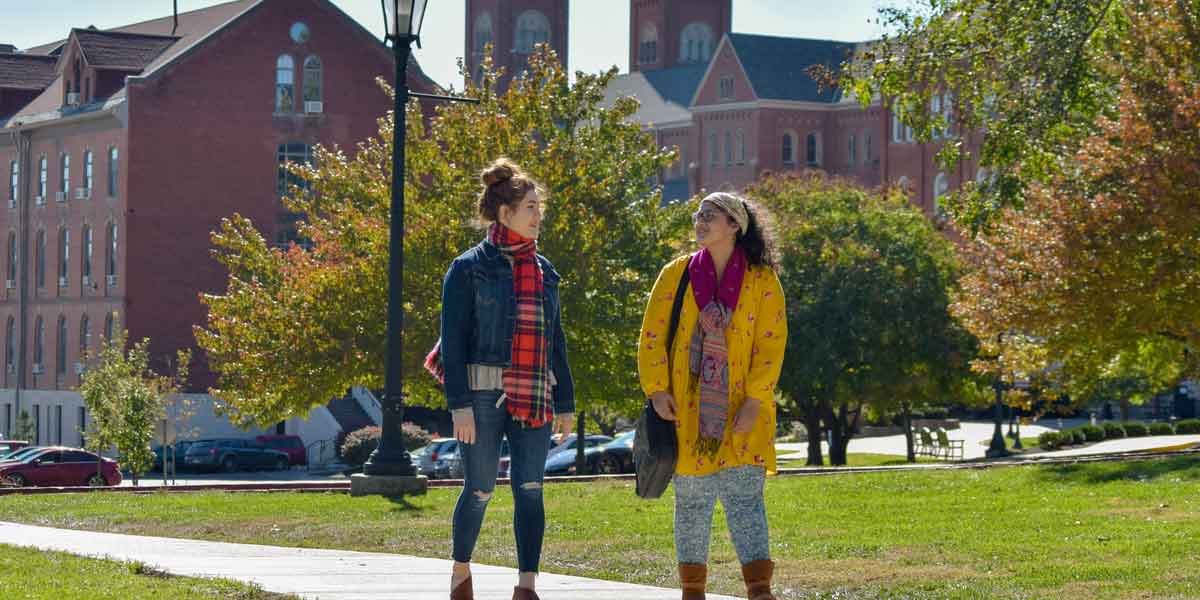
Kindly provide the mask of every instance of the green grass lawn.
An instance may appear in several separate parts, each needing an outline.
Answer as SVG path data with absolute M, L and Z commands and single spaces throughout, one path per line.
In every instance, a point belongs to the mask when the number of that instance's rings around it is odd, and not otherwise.
M 38 600 L 129 600 L 133 599 L 226 600 L 294 600 L 296 596 L 267 593 L 255 586 L 223 580 L 173 577 L 152 570 L 141 564 L 86 558 L 55 552 L 44 552 L 0 544 L 0 598 Z
M 892 466 L 909 464 L 905 457 L 896 455 L 864 453 L 847 453 L 847 467 Z M 806 466 L 804 459 L 786 461 L 780 461 L 778 467 L 783 468 L 801 468 Z M 943 462 L 931 457 L 917 456 L 917 463 L 930 463 Z M 824 458 L 828 463 L 828 456 Z
M 1022 450 L 1027 452 L 1033 450 L 1040 450 L 1037 437 L 1028 437 L 1022 436 L 1021 438 Z M 1006 435 L 1004 436 L 1006 448 L 1010 450 L 1014 450 L 1015 440 Z M 991 443 L 991 439 L 980 441 L 979 445 L 989 447 Z
M 1151 461 L 923 472 L 899 472 L 772 478 L 766 487 L 778 587 L 782 599 L 993 599 L 1200 598 L 1200 544 L 1200 457 L 1174 457 Z M 0 499 L 0 519 L 73 528 L 291 546 L 342 548 L 448 558 L 450 551 L 450 517 L 458 490 L 434 488 L 428 496 L 399 501 L 332 494 L 120 494 L 8 496 Z M 546 571 L 657 585 L 675 585 L 671 496 L 652 502 L 635 498 L 630 481 L 587 484 L 554 484 L 546 487 L 548 523 L 543 564 Z M 511 493 L 498 489 L 474 559 L 486 563 L 514 566 Z M 711 591 L 733 595 L 743 593 L 735 556 L 719 514 L 710 565 Z

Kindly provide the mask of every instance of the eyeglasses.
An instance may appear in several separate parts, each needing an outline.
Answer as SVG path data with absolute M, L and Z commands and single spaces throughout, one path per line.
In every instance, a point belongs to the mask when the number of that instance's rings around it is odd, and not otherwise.
M 706 224 L 711 223 L 723 213 L 719 210 L 708 208 L 699 211 L 693 214 L 692 217 L 693 222 L 702 222 Z

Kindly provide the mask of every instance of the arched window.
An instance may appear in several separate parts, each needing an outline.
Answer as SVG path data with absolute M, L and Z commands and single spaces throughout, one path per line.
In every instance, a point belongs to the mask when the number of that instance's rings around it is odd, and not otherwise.
M 680 62 L 705 62 L 710 59 L 713 48 L 713 31 L 707 24 L 699 22 L 693 22 L 684 27 L 681 33 Z
M 81 244 L 82 248 L 81 257 L 81 274 L 84 285 L 90 284 L 92 273 L 92 262 L 94 254 L 93 243 L 93 232 L 91 226 L 86 224 L 82 227 L 81 236 Z
M 106 251 L 106 274 L 109 278 L 108 285 L 115 285 L 117 270 L 118 229 L 116 223 L 110 223 L 107 228 Z
M 781 142 L 781 154 L 783 165 L 794 165 L 795 161 L 795 155 L 796 135 L 792 132 L 785 132 L 782 137 Z
M 48 170 L 48 164 L 47 157 L 44 155 L 39 158 L 39 172 L 38 195 L 37 203 L 40 204 L 44 203 L 46 198 L 47 192 Z
M 526 54 L 532 53 L 536 44 L 546 43 L 550 42 L 550 26 L 548 18 L 541 12 L 534 10 L 527 10 L 518 17 L 516 25 L 514 49 L 517 53 Z
M 60 316 L 58 320 L 56 358 L 56 373 L 59 375 L 65 375 L 67 371 L 67 358 L 68 354 L 67 347 L 68 338 L 67 323 L 65 316 Z
M 277 58 L 276 94 L 275 107 L 276 112 L 291 112 L 295 110 L 294 102 L 295 92 L 294 88 L 295 70 L 294 59 L 289 55 L 284 54 Z
M 34 344 L 34 354 L 33 361 L 35 366 L 41 366 L 43 363 L 44 341 L 44 323 L 42 317 L 38 316 L 35 321 Z
M 115 147 L 110 147 L 108 155 L 108 195 L 113 198 L 117 195 L 119 184 L 118 178 L 119 170 L 119 150 Z
M 109 311 L 106 315 L 104 327 L 104 337 L 106 342 L 113 340 L 114 318 L 114 313 Z
M 84 177 L 83 186 L 87 191 L 89 197 L 93 188 L 94 174 L 94 161 L 93 152 L 87 149 L 84 153 Z
M 15 340 L 15 318 L 10 315 L 7 320 L 6 331 L 6 352 L 5 357 L 6 373 L 15 373 L 16 338 Z
M 732 132 L 726 131 L 724 136 L 725 148 L 725 162 L 726 166 L 731 166 L 733 162 L 734 151 L 733 149 Z
M 91 345 L 91 339 L 90 324 L 88 316 L 83 314 L 80 321 L 79 344 L 80 342 L 79 352 L 80 362 L 84 362 Z
M 742 130 L 738 130 L 736 134 L 737 150 L 737 163 L 740 165 L 745 164 L 746 160 L 746 146 L 744 133 Z
M 484 52 L 487 45 L 493 42 L 493 24 L 492 19 L 489 13 L 485 11 L 481 13 L 476 17 L 474 25 L 473 46 L 474 52 L 479 53 Z
M 934 94 L 931 99 L 931 112 L 934 118 L 938 117 L 942 112 L 942 98 L 940 94 Z M 932 139 L 940 139 L 943 135 L 942 127 L 934 126 L 931 135 Z
M 873 137 L 871 132 L 866 132 L 862 135 L 864 140 L 863 147 L 863 164 L 870 164 L 872 158 L 873 148 Z
M 60 163 L 60 190 L 59 201 L 65 201 L 69 192 L 70 184 L 70 155 L 65 153 L 61 156 Z
M 8 238 L 8 255 L 7 282 L 15 282 L 17 277 L 18 261 L 17 237 L 15 232 L 10 232 Z
M 60 227 L 58 235 L 58 248 L 59 254 L 58 277 L 58 284 L 60 288 L 64 288 L 68 286 L 69 263 L 69 249 L 70 245 L 69 236 L 69 231 L 64 227 Z
M 310 56 L 305 59 L 304 66 L 304 92 L 305 112 L 323 112 L 314 109 L 317 107 L 307 104 L 311 102 L 321 103 L 323 99 L 323 74 L 322 63 L 319 57 L 315 56 Z
M 658 28 L 652 23 L 645 23 L 641 30 L 638 57 L 639 63 L 644 64 L 649 64 L 657 62 Z
M 936 217 L 940 219 L 945 217 L 946 213 L 943 199 L 946 195 L 948 191 L 948 179 L 945 173 L 938 173 L 935 178 L 933 190 L 934 202 L 934 213 Z
M 820 166 L 822 163 L 822 150 L 820 133 L 809 133 L 806 137 L 806 159 L 807 165 L 811 167 Z
M 857 162 L 857 138 L 855 134 L 851 133 L 849 136 L 847 144 L 847 165 L 854 166 Z
M 906 176 L 901 176 L 897 181 L 896 185 L 905 195 L 909 195 L 911 193 L 910 184 L 910 179 Z
M 40 289 L 45 287 L 45 267 L 46 235 L 44 230 L 39 230 L 36 235 L 35 242 L 35 281 L 36 287 Z
M 15 160 L 10 162 L 10 170 L 9 203 L 10 208 L 15 208 L 16 206 L 19 187 L 19 162 Z
M 719 163 L 719 147 L 718 136 L 716 132 L 710 132 L 709 137 L 709 149 L 710 165 L 715 166 Z

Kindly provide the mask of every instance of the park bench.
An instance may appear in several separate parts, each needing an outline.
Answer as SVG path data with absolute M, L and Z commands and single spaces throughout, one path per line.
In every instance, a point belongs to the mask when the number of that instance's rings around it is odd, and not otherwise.
M 939 427 L 936 431 L 937 440 L 937 444 L 944 458 L 951 459 L 963 459 L 964 455 L 964 440 L 950 440 L 947 433 L 944 429 Z

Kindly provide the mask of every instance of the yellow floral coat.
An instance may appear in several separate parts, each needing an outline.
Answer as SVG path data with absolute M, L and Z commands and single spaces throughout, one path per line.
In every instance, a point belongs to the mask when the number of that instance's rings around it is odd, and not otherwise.
M 695 448 L 699 430 L 699 389 L 689 372 L 689 343 L 696 327 L 700 309 L 696 304 L 690 284 L 687 289 L 669 361 L 666 345 L 668 326 L 676 291 L 689 257 L 682 257 L 667 265 L 660 273 L 647 306 L 640 334 L 638 352 L 639 374 L 644 393 L 649 397 L 660 391 L 669 391 L 676 400 L 679 455 L 676 474 L 693 476 L 711 474 L 722 469 L 746 465 L 764 466 L 770 475 L 776 472 L 774 441 L 776 418 L 774 392 L 781 370 L 787 338 L 787 326 L 783 291 L 777 275 L 767 267 L 751 266 L 747 272 L 727 335 L 729 370 L 730 407 L 722 445 L 715 460 L 697 455 Z M 734 418 L 748 396 L 761 401 L 758 416 L 751 433 L 733 433 Z

